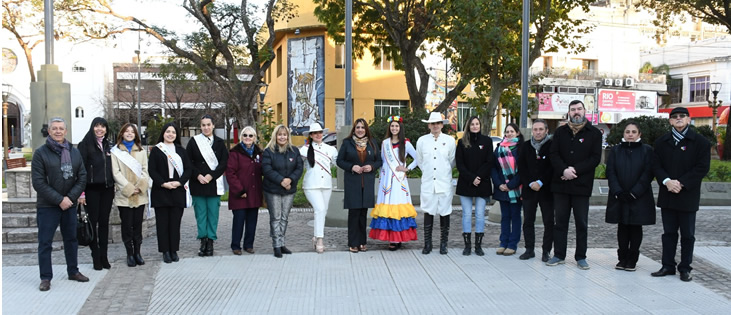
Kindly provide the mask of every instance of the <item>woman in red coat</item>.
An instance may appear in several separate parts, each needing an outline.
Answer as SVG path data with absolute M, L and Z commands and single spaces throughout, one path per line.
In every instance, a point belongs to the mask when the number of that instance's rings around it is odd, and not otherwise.
M 255 252 L 253 247 L 259 208 L 262 202 L 262 176 L 261 167 L 262 151 L 256 144 L 256 130 L 250 126 L 246 126 L 241 132 L 240 136 L 241 142 L 231 149 L 227 163 L 226 176 L 229 186 L 229 208 L 233 214 L 231 249 L 235 255 L 242 255 L 241 240 L 243 234 L 244 242 L 243 250 L 251 254 Z

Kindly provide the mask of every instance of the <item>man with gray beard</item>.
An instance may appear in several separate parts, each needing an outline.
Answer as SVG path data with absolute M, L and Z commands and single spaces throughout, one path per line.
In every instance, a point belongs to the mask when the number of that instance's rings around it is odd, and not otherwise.
M 549 157 L 554 170 L 551 185 L 551 190 L 554 194 L 555 223 L 554 228 L 554 255 L 546 264 L 551 267 L 564 263 L 566 257 L 568 225 L 573 208 L 576 231 L 576 245 L 575 258 L 580 269 L 585 270 L 590 268 L 586 260 L 589 201 L 592 191 L 595 169 L 601 160 L 602 140 L 601 132 L 588 121 L 585 116 L 586 109 L 581 101 L 575 100 L 569 103 L 568 123 L 556 129 L 552 142 Z

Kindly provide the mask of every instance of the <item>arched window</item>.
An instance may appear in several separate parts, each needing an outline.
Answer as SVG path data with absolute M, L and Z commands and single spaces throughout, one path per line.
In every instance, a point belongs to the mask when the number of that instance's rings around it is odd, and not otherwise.
M 75 117 L 78 118 L 84 118 L 84 109 L 81 107 L 77 107 L 75 111 Z

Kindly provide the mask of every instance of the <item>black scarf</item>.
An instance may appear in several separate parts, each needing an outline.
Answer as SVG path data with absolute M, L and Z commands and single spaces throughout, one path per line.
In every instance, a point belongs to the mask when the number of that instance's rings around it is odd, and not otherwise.
M 71 145 L 65 138 L 63 143 L 59 143 L 55 141 L 49 136 L 47 139 L 46 144 L 56 153 L 60 155 L 61 159 L 61 169 L 64 180 L 72 177 L 73 173 L 73 169 L 70 154 Z

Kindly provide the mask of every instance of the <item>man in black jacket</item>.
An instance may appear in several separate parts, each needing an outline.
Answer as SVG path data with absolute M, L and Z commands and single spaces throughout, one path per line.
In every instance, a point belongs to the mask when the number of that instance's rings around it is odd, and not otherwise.
M 681 236 L 681 260 L 677 267 L 682 281 L 691 281 L 691 265 L 695 239 L 694 235 L 696 215 L 699 208 L 701 181 L 708 172 L 710 167 L 710 142 L 702 136 L 689 129 L 690 119 L 688 109 L 681 107 L 675 107 L 670 114 L 671 132 L 662 136 L 655 141 L 655 160 L 653 171 L 660 187 L 657 205 L 661 210 L 664 232 L 662 236 L 663 253 L 662 258 L 662 268 L 651 275 L 657 277 L 676 274 L 676 263 L 675 258 L 679 229 Z
M 41 282 L 39 287 L 40 291 L 48 291 L 53 277 L 52 263 L 51 259 L 53 238 L 56 230 L 60 223 L 69 280 L 84 282 L 90 281 L 87 277 L 80 273 L 77 264 L 78 241 L 76 237 L 77 217 L 76 202 L 86 186 L 86 173 L 80 153 L 65 138 L 67 131 L 66 122 L 60 118 L 52 118 L 49 124 L 49 135 L 45 144 L 36 149 L 32 162 L 32 184 L 37 193 L 38 256 Z
M 535 230 L 534 226 L 537 208 L 540 205 L 544 228 L 542 247 L 542 262 L 548 262 L 553 244 L 554 209 L 553 195 L 550 189 L 552 170 L 549 157 L 549 152 L 552 142 L 548 134 L 548 127 L 546 121 L 542 119 L 536 119 L 532 125 L 532 138 L 524 143 L 521 148 L 518 163 L 518 169 L 522 186 L 521 196 L 523 201 L 524 217 L 523 229 L 526 251 L 518 258 L 525 260 L 535 257 L 534 249 L 535 243 Z
M 595 169 L 601 159 L 602 133 L 586 119 L 584 104 L 577 99 L 569 103 L 568 124 L 558 127 L 553 138 L 549 156 L 554 172 L 551 189 L 554 194 L 555 220 L 554 231 L 554 256 L 545 264 L 552 266 L 565 263 L 568 227 L 572 208 L 576 227 L 576 244 L 575 258 L 580 269 L 585 270 L 590 268 L 586 260 L 589 200 L 592 192 Z

